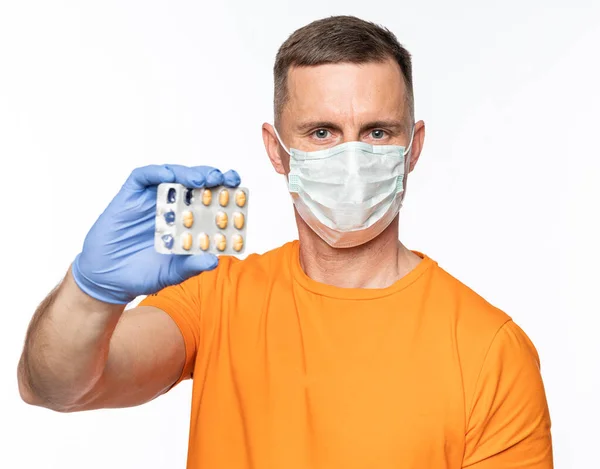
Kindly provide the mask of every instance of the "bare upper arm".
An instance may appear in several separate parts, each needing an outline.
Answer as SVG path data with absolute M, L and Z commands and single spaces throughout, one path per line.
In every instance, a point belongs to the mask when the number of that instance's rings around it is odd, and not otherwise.
M 140 306 L 123 312 L 111 338 L 106 366 L 98 382 L 86 395 L 75 411 L 103 408 L 131 407 L 145 403 L 161 395 L 173 386 L 180 376 L 185 363 L 185 346 L 183 336 L 174 320 L 166 313 L 160 309 L 152 306 Z

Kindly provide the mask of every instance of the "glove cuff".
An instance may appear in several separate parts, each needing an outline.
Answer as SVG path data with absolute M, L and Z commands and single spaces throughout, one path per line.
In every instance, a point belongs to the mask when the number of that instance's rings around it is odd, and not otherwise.
M 123 292 L 115 291 L 109 287 L 105 287 L 94 282 L 87 277 L 82 271 L 80 267 L 80 262 L 81 252 L 76 257 L 71 267 L 73 278 L 80 289 L 89 296 L 103 302 L 118 305 L 125 305 L 132 301 L 134 298 L 128 299 Z

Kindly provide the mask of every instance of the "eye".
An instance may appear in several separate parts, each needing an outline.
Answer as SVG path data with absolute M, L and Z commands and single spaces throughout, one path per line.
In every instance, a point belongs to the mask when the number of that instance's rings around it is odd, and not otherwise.
M 327 138 L 330 134 L 328 130 L 324 129 L 318 129 L 312 134 L 318 139 L 323 139 Z
M 374 139 L 381 139 L 385 137 L 385 131 L 384 131 L 380 129 L 376 129 L 371 132 L 371 137 Z

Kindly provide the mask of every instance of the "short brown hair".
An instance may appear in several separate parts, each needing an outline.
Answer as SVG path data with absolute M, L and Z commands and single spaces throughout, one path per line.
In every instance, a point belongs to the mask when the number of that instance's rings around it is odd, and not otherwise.
M 277 53 L 274 69 L 274 107 L 276 126 L 287 99 L 287 78 L 289 69 L 293 67 L 304 67 L 338 63 L 347 63 L 362 64 L 372 62 L 383 62 L 391 58 L 397 62 L 403 75 L 407 92 L 406 96 L 411 122 L 414 122 L 414 103 L 411 55 L 398 41 L 395 35 L 386 28 L 352 16 L 333 16 L 315 21 L 295 31 L 282 45 Z

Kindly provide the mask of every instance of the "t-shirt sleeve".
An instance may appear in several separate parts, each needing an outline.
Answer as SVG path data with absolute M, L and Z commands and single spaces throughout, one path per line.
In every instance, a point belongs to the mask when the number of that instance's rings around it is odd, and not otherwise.
M 466 441 L 463 468 L 478 469 L 552 469 L 553 463 L 550 417 L 536 349 L 525 333 L 512 321 L 508 321 L 497 333 L 489 349 L 479 376 L 467 425 Z
M 140 302 L 139 306 L 152 306 L 160 309 L 170 316 L 177 325 L 184 339 L 186 356 L 185 363 L 180 376 L 173 387 L 185 379 L 191 379 L 200 343 L 200 314 L 201 292 L 201 274 L 188 279 L 180 284 L 167 287 L 157 293 L 150 295 Z

